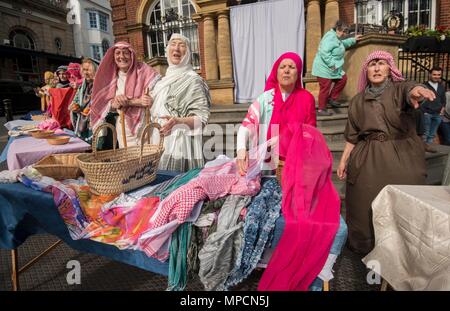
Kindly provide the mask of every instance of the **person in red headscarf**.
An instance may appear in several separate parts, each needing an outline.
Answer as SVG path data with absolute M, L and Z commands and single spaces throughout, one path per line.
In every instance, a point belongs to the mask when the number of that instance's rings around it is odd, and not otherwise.
M 313 95 L 302 87 L 302 61 L 299 55 L 292 52 L 282 54 L 274 64 L 265 86 L 264 92 L 255 101 L 249 108 L 248 112 L 238 132 L 237 143 L 237 162 L 241 174 L 245 174 L 248 166 L 248 152 L 246 146 L 249 139 L 251 149 L 278 135 L 272 135 L 272 133 L 278 131 L 282 132 L 287 127 L 280 127 L 281 124 L 300 124 L 304 123 L 316 127 L 316 122 L 315 101 Z M 280 139 L 280 156 L 283 160 L 286 151 L 285 148 L 287 143 Z
M 349 105 L 348 120 L 344 135 L 346 140 L 346 144 L 336 173 L 341 180 L 346 179 L 346 194 L 345 198 L 346 218 L 349 230 L 348 245 L 351 250 L 364 255 L 370 252 L 374 246 L 375 240 L 372 216 L 371 203 L 382 189 L 389 184 L 424 184 L 426 173 L 424 148 L 421 139 L 417 136 L 414 112 L 419 106 L 418 101 L 425 98 L 431 100 L 436 96 L 432 91 L 415 82 L 404 80 L 401 73 L 396 66 L 392 55 L 384 51 L 371 52 L 363 64 L 359 79 L 358 89 L 359 93 L 353 97 Z
M 144 110 L 151 107 L 153 101 L 149 93 L 161 76 L 151 67 L 146 64 L 137 61 L 137 55 L 128 42 L 118 42 L 110 48 L 109 48 L 98 68 L 94 82 L 92 94 L 92 100 L 90 110 L 90 121 L 93 131 L 114 112 L 123 111 L 125 116 L 125 131 L 127 146 L 137 145 L 139 136 L 144 124 Z M 122 132 L 122 126 L 118 117 L 115 124 L 120 148 L 124 146 Z
M 345 222 L 340 218 L 340 198 L 331 180 L 332 170 L 332 156 L 321 133 L 316 127 L 315 101 L 313 96 L 302 87 L 301 75 L 302 71 L 302 61 L 296 53 L 289 52 L 282 55 L 274 64 L 270 75 L 266 83 L 265 90 L 250 107 L 238 133 L 238 153 L 237 162 L 241 175 L 246 174 L 249 160 L 246 145 L 249 140 L 251 149 L 270 140 L 271 149 L 268 169 L 272 169 L 278 157 L 286 163 L 282 176 L 282 212 L 285 224 L 282 236 L 260 281 L 258 290 L 305 290 L 317 288 L 322 280 L 330 280 L 331 270 L 334 262 L 341 251 L 347 235 Z

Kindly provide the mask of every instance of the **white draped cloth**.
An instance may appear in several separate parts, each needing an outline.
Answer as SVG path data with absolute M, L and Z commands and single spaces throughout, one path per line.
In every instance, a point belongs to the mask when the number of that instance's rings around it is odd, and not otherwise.
M 237 103 L 247 103 L 252 102 L 263 92 L 265 84 L 273 64 L 280 55 L 288 51 L 297 52 L 302 58 L 304 54 L 305 32 L 305 24 L 304 1 L 296 0 L 272 0 L 256 3 L 231 7 L 230 12 L 230 25 L 233 63 L 235 87 L 235 99 Z
M 372 203 L 373 219 L 375 234 L 375 248 L 362 260 L 369 268 L 373 268 L 396 290 L 450 290 L 450 186 L 425 186 L 387 185 L 379 194 Z

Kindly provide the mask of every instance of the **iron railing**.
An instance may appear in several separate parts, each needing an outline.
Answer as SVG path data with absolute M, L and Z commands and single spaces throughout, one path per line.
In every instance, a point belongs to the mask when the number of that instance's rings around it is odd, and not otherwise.
M 400 50 L 398 53 L 398 62 L 399 68 L 405 79 L 415 81 L 422 83 L 428 81 L 430 71 L 434 66 L 438 66 L 442 68 L 442 79 L 446 84 L 447 88 L 450 80 L 450 52 L 444 52 L 440 53 L 432 52 L 409 52 Z

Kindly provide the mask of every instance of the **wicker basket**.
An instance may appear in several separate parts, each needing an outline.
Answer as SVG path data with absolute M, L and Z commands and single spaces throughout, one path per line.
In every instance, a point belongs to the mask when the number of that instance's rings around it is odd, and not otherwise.
M 123 148 L 110 150 L 97 152 L 97 141 L 100 130 L 106 127 L 112 130 L 113 134 L 113 140 L 116 141 L 117 137 L 115 128 L 111 124 L 104 123 L 96 129 L 93 138 L 92 146 L 93 154 L 80 154 L 77 158 L 79 165 L 85 176 L 87 182 L 93 193 L 103 195 L 114 195 L 129 191 L 138 188 L 151 182 L 156 178 L 156 172 L 162 154 L 164 150 L 163 146 L 164 140 L 161 135 L 159 145 L 151 144 L 143 144 L 146 134 L 150 136 L 154 127 L 160 129 L 160 125 L 155 123 L 146 125 L 140 137 L 140 146 L 127 147 Z
M 278 165 L 276 169 L 276 177 L 280 186 L 281 186 L 282 171 L 283 171 L 284 166 L 285 162 L 281 160 L 279 160 Z
M 57 180 L 72 179 L 76 179 L 82 175 L 82 171 L 80 169 L 76 158 L 81 153 L 67 153 L 65 154 L 54 154 L 46 156 L 34 165 L 34 168 L 39 171 L 42 175 L 46 176 L 51 177 Z

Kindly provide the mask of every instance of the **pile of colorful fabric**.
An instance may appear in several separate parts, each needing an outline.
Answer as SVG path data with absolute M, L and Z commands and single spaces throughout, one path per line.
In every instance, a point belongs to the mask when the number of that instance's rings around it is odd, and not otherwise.
M 295 164 L 287 160 L 286 165 L 294 174 L 283 174 L 283 194 L 275 178 L 260 180 L 260 169 L 263 165 L 264 157 L 257 157 L 250 161 L 249 174 L 243 177 L 239 174 L 235 161 L 222 155 L 201 169 L 194 169 L 157 185 L 144 187 L 136 191 L 118 196 L 105 196 L 93 195 L 84 179 L 57 181 L 37 176 L 22 175 L 20 179 L 26 185 L 35 189 L 52 193 L 57 207 L 73 239 L 89 239 L 113 245 L 121 249 L 139 250 L 163 262 L 169 260 L 168 290 L 184 290 L 189 276 L 198 275 L 207 290 L 225 290 L 241 282 L 255 269 L 265 250 L 271 243 L 276 221 L 282 212 L 286 223 L 284 231 L 260 284 L 261 289 L 306 290 L 324 267 L 339 223 L 339 199 L 334 196 L 335 190 L 330 187 L 328 175 L 331 171 L 331 159 L 328 150 L 318 148 L 317 140 L 324 137 L 317 136 L 314 128 L 306 126 L 292 135 L 302 135 L 297 140 L 302 143 L 302 149 L 292 143 L 292 150 L 296 155 L 296 161 L 303 161 L 304 170 L 295 170 Z

